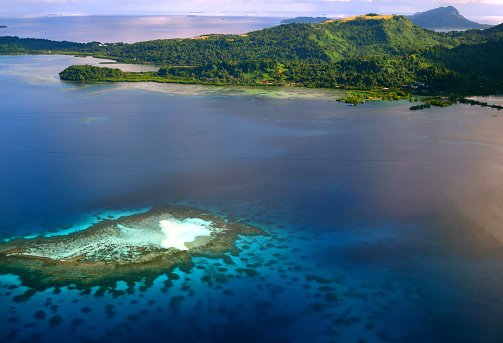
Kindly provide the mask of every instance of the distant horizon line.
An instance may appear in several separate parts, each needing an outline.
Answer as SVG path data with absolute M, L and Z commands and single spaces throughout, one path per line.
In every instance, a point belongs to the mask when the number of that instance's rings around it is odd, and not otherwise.
M 333 13 L 318 13 L 314 12 L 310 13 L 286 12 L 206 12 L 184 11 L 172 12 L 160 14 L 147 12 L 143 13 L 108 13 L 104 14 L 98 13 L 67 13 L 63 12 L 59 13 L 21 14 L 0 14 L 0 18 L 30 18 L 53 17 L 85 17 L 96 16 L 145 17 L 150 16 L 154 17 L 173 16 L 190 16 L 213 17 L 253 17 L 276 18 L 283 18 L 281 19 L 300 17 L 326 17 L 332 19 L 339 19 L 366 14 L 361 12 Z M 503 16 L 487 15 L 485 16 L 470 16 L 464 18 L 483 24 L 497 25 L 503 22 Z M 409 16 L 416 13 L 380 13 L 387 15 L 392 14 Z

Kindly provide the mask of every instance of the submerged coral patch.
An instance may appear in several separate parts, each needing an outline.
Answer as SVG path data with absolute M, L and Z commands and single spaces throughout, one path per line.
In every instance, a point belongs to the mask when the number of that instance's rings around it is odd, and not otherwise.
M 86 117 L 79 120 L 79 121 L 86 124 L 100 122 L 105 120 L 104 118 L 98 117 Z
M 128 283 L 140 281 L 150 283 L 159 275 L 168 274 L 176 268 L 189 271 L 194 265 L 192 256 L 229 258 L 229 254 L 237 254 L 239 251 L 234 244 L 240 235 L 264 235 L 263 231 L 250 225 L 208 213 L 192 207 L 167 205 L 162 205 L 145 212 L 113 220 L 109 219 L 95 224 L 85 230 L 66 235 L 50 237 L 22 238 L 0 243 L 0 274 L 13 274 L 19 276 L 23 284 L 34 289 L 42 289 L 65 286 L 73 284 L 82 289 L 88 289 L 95 286 L 114 287 L 119 280 Z

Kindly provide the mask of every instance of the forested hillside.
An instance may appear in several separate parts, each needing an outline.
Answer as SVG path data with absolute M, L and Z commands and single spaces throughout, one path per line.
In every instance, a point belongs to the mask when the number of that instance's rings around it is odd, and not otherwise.
M 410 51 L 439 45 L 449 47 L 458 43 L 454 40 L 415 25 L 403 16 L 360 16 L 339 20 L 328 21 L 316 26 L 315 34 L 310 37 L 318 43 L 333 60 L 339 60 L 345 58 L 384 55 L 399 55 Z
M 239 61 L 269 59 L 280 61 L 303 61 L 307 63 L 319 63 L 340 60 L 344 58 L 396 54 L 438 45 L 449 47 L 461 44 L 463 36 L 447 36 L 423 29 L 413 24 L 403 16 L 360 16 L 357 17 L 331 21 L 315 25 L 303 23 L 286 24 L 251 32 L 244 35 L 217 35 L 211 34 L 189 39 L 172 39 L 141 42 L 130 44 L 119 43 L 109 44 L 100 44 L 96 42 L 86 44 L 6 37 L 0 37 L 0 53 L 17 53 L 72 52 L 112 58 L 131 63 L 149 63 L 169 65 L 202 65 L 209 62 L 220 61 Z M 485 36 L 474 33 L 472 38 L 479 42 L 484 40 Z
M 330 60 L 323 48 L 310 38 L 316 28 L 310 24 L 295 23 L 287 25 L 283 25 L 252 32 L 245 35 L 208 35 L 190 39 L 181 39 L 159 40 L 129 44 L 118 44 L 109 46 L 105 55 L 116 57 L 130 61 L 135 59 L 156 64 L 179 65 L 200 65 L 214 61 L 235 61 L 268 59 L 274 59 L 279 61 L 300 60 L 310 63 L 316 63 L 325 62 Z

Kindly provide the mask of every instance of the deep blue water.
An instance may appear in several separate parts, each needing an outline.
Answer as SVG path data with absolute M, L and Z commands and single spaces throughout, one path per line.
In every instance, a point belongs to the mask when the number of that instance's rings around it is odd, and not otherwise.
M 81 224 L 99 212 L 138 210 L 162 202 L 187 204 L 225 216 L 244 219 L 273 233 L 273 237 L 247 237 L 237 243 L 244 250 L 231 266 L 220 260 L 196 259 L 197 268 L 188 273 L 181 272 L 171 288 L 164 289 L 165 275 L 146 290 L 138 283 L 134 294 L 115 296 L 110 292 L 101 297 L 64 288 L 60 294 L 49 288 L 18 304 L 12 299 L 26 290 L 11 276 L 0 277 L 0 342 L 152 342 L 156 341 L 191 342 L 498 342 L 502 341 L 501 244 L 488 233 L 492 227 L 475 224 L 480 217 L 500 215 L 496 208 L 474 213 L 461 212 L 458 201 L 464 194 L 474 201 L 468 207 L 485 206 L 485 197 L 498 206 L 489 193 L 475 196 L 469 185 L 479 182 L 482 189 L 498 189 L 498 183 L 487 176 L 498 175 L 502 152 L 497 142 L 488 142 L 473 133 L 473 125 L 489 118 L 499 123 L 496 110 L 462 106 L 418 112 L 409 111 L 409 102 L 373 102 L 353 108 L 334 101 L 339 93 L 296 89 L 246 89 L 146 84 L 104 84 L 78 85 L 58 81 L 57 72 L 81 59 L 58 56 L 1 56 L 0 65 L 2 104 L 0 111 L 0 239 L 59 231 L 63 226 Z M 237 276 L 222 284 L 202 282 L 202 276 L 220 274 Z M 252 265 L 259 276 L 243 277 L 236 269 Z M 90 116 L 104 119 L 97 122 L 81 122 Z

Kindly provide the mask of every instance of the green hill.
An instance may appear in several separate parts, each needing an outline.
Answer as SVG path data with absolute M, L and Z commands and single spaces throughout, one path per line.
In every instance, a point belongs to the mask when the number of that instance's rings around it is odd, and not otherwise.
M 318 43 L 333 60 L 339 60 L 344 58 L 370 56 L 394 54 L 395 55 L 410 51 L 438 45 L 451 47 L 453 42 L 433 32 L 424 29 L 410 22 L 406 17 L 394 15 L 384 16 L 365 16 L 365 15 L 338 20 L 333 20 L 317 25 L 315 33 L 309 37 Z
M 452 6 L 441 7 L 424 12 L 419 12 L 408 17 L 409 20 L 421 27 L 431 29 L 471 29 L 469 28 L 485 29 L 491 27 L 491 25 L 481 24 L 468 20 L 459 13 L 457 9 Z
M 206 63 L 218 61 L 243 61 L 265 59 L 271 59 L 284 62 L 298 60 L 310 63 L 320 63 L 356 57 L 397 54 L 438 45 L 451 47 L 457 44 L 454 40 L 419 27 L 403 16 L 360 16 L 351 18 L 327 21 L 316 25 L 301 23 L 286 24 L 251 32 L 245 35 L 205 35 L 191 39 L 178 39 L 160 40 L 127 44 L 110 44 L 100 49 L 96 53 L 129 62 L 136 61 L 169 65 L 202 65 Z

